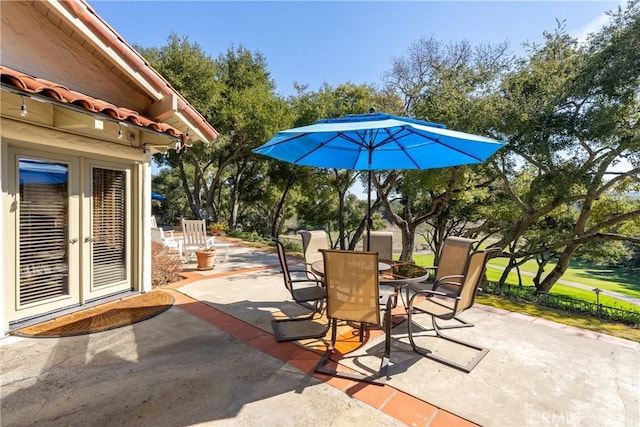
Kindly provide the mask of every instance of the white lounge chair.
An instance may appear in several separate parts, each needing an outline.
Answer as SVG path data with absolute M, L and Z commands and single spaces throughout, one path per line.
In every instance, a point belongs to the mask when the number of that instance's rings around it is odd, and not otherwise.
M 152 241 L 155 241 L 161 243 L 166 247 L 177 250 L 179 256 L 182 260 L 183 254 L 183 244 L 182 240 L 178 240 L 172 237 L 165 236 L 164 232 L 161 228 L 157 227 L 151 227 L 151 235 Z
M 207 236 L 206 220 L 190 220 L 182 219 L 183 245 L 186 258 L 190 259 L 195 255 L 195 251 L 198 250 L 208 248 L 215 248 L 217 253 L 219 249 L 224 250 L 224 261 L 228 261 L 230 244 L 228 243 L 215 243 L 215 236 Z
M 183 245 L 186 258 L 189 259 L 195 256 L 195 251 L 212 247 L 215 240 L 215 236 L 207 236 L 206 224 L 205 220 L 187 220 L 183 218 L 182 221 Z
M 153 214 L 151 217 L 151 228 L 162 228 L 157 225 L 157 221 L 155 216 Z M 173 230 L 164 230 L 163 228 L 163 232 L 169 234 L 168 238 L 173 239 L 174 239 L 174 234 Z

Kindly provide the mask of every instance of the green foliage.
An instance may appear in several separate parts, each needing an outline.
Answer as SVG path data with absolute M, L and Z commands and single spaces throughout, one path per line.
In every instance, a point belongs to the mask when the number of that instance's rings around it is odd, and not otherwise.
M 629 261 L 632 257 L 632 253 L 629 247 L 620 241 L 604 240 L 600 240 L 590 242 L 582 246 L 576 254 L 576 257 L 583 261 L 589 262 L 598 265 L 620 265 Z
M 165 45 L 159 48 L 155 47 L 147 48 L 136 45 L 136 50 L 149 61 L 152 66 L 170 82 L 172 86 L 212 123 L 215 123 L 211 114 L 214 100 L 210 95 L 218 92 L 215 76 L 216 66 L 198 43 L 190 41 L 188 37 L 181 37 L 175 33 L 171 33 Z
M 166 168 L 153 180 L 153 189 L 169 196 L 164 217 L 184 215 L 226 222 L 231 231 L 242 229 L 275 236 L 288 227 L 323 228 L 336 238 L 336 245 L 353 247 L 363 233 L 366 204 L 347 193 L 355 181 L 366 182 L 365 175 L 355 172 L 300 167 L 250 154 L 250 150 L 270 139 L 277 130 L 313 123 L 319 119 L 366 112 L 372 107 L 380 111 L 445 123 L 449 128 L 490 136 L 510 142 L 485 165 L 427 171 L 378 171 L 374 175 L 378 198 L 373 200 L 375 228 L 386 226 L 381 212 L 401 229 L 406 244 L 401 257 L 410 259 L 417 229 L 435 250 L 447 234 L 468 234 L 490 239 L 515 254 L 518 263 L 553 256 L 537 266 L 540 274 L 547 265 L 554 274 L 545 274 L 539 288 L 547 291 L 566 270 L 574 255 L 595 262 L 619 262 L 631 267 L 640 263 L 637 237 L 640 233 L 639 175 L 640 155 L 640 55 L 640 2 L 633 0 L 612 13 L 612 22 L 579 46 L 560 23 L 554 32 L 545 32 L 543 44 L 528 46 L 527 56 L 515 61 L 506 44 L 472 46 L 464 40 L 446 45 L 433 37 L 420 39 L 410 46 L 405 56 L 394 60 L 380 90 L 373 86 L 347 83 L 310 92 L 304 85 L 296 85 L 298 93 L 285 100 L 276 95 L 265 58 L 258 52 L 251 52 L 240 45 L 211 59 L 198 44 L 172 34 L 164 47 L 138 50 L 221 132 L 217 142 L 208 147 L 198 143 L 178 153 L 172 151 L 155 159 Z M 623 158 L 632 165 L 613 175 L 607 171 Z
M 603 320 L 615 322 L 620 322 L 627 325 L 636 326 L 640 325 L 640 310 L 627 310 L 589 302 L 565 296 L 536 293 L 534 289 L 525 287 L 515 286 L 501 286 L 495 283 L 489 282 L 489 285 L 483 288 L 483 292 L 493 295 L 498 295 L 520 301 L 531 302 L 538 306 L 556 308 L 564 310 L 568 315 L 575 314 L 580 314 L 599 318 Z
M 274 94 L 275 86 L 266 67 L 266 61 L 259 52 L 253 53 L 242 47 L 233 48 L 213 59 L 204 53 L 198 44 L 172 34 L 162 48 L 139 49 L 155 68 L 195 106 L 220 133 L 217 142 L 209 146 L 197 144 L 179 152 L 170 151 L 165 155 L 157 155 L 155 159 L 165 166 L 176 168 L 181 182 L 181 190 L 189 212 L 182 215 L 214 221 L 223 220 L 235 229 L 245 197 L 252 202 L 262 186 L 260 181 L 254 179 L 264 169 L 250 160 L 252 156 L 250 150 L 272 136 L 275 131 L 290 123 L 289 110 L 284 100 Z M 182 209 L 182 197 L 177 195 L 175 202 Z M 173 193 L 169 193 L 169 204 L 174 205 Z
M 591 249 L 607 250 L 601 258 L 625 259 L 620 246 L 601 243 L 612 237 L 620 241 L 635 241 L 631 225 L 640 214 L 640 209 L 624 203 L 625 191 L 637 182 L 638 169 L 632 166 L 611 177 L 607 172 L 621 157 L 632 158 L 637 157 L 639 136 L 637 105 L 640 93 L 640 73 L 637 51 L 633 50 L 639 39 L 637 2 L 631 2 L 625 11 L 619 10 L 614 14 L 613 24 L 602 29 L 583 47 L 565 33 L 562 23 L 553 33 L 545 33 L 545 44 L 529 46 L 529 56 L 518 62 L 517 67 L 506 75 L 501 85 L 504 113 L 499 129 L 508 141 L 513 160 L 507 163 L 494 163 L 496 173 L 500 176 L 498 221 L 487 222 L 488 230 L 494 230 L 503 236 L 497 244 L 518 251 L 518 259 L 539 258 L 543 254 L 551 254 L 557 261 L 553 271 L 538 284 L 540 291 L 548 291 L 567 268 L 572 258 L 577 252 L 596 260 Z M 621 59 L 607 60 L 614 51 Z M 539 263 L 540 273 L 545 263 Z M 617 81 L 623 75 L 626 81 Z
M 406 55 L 394 60 L 392 69 L 385 77 L 386 87 L 402 96 L 406 114 L 430 121 L 444 123 L 448 128 L 474 133 L 495 136 L 496 124 L 501 121 L 501 100 L 496 90 L 500 82 L 500 78 L 508 69 L 512 60 L 506 43 L 473 47 L 466 41 L 445 45 L 434 37 L 420 39 L 411 45 Z M 380 183 L 377 192 L 383 196 L 382 201 L 392 220 L 401 229 L 404 242 L 414 242 L 415 230 L 429 222 L 431 236 L 424 235 L 436 250 L 445 235 L 472 223 L 476 223 L 490 196 L 488 189 L 493 178 L 484 167 L 478 166 L 425 171 L 394 171 L 376 174 Z M 404 247 L 400 259 L 411 260 L 413 247 Z

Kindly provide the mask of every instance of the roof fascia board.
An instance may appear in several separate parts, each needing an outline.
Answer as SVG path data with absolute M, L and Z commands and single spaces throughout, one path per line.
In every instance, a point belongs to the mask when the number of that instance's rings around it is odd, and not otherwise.
M 191 121 L 180 111 L 175 111 L 175 115 L 186 124 L 190 131 L 194 133 L 198 137 L 194 140 L 200 140 L 204 142 L 212 142 L 211 138 L 203 134 L 199 128 L 195 126 L 193 126 Z M 191 137 L 188 139 L 193 140 L 193 138 Z M 188 145 L 192 145 L 189 142 Z
M 115 50 L 124 43 L 115 33 L 110 34 L 106 31 L 100 31 L 104 26 L 97 22 L 90 28 L 86 22 L 97 21 L 99 20 L 86 9 L 86 5 L 83 5 L 84 11 L 78 10 L 79 6 L 79 2 L 71 2 L 63 0 L 48 0 L 48 2 L 55 11 L 73 25 L 78 32 L 82 33 L 85 38 L 90 41 L 124 73 L 132 79 L 156 101 L 163 99 L 166 94 L 155 86 L 150 81 L 128 62 L 121 53 Z M 143 67 L 148 66 L 140 59 L 141 64 L 135 64 Z M 111 37 L 115 43 L 107 42 Z
M 145 135 L 145 138 L 135 138 L 140 146 L 135 148 L 145 148 L 142 146 L 154 143 L 153 147 L 177 148 L 181 145 L 180 138 L 166 133 L 158 132 L 146 127 L 137 125 L 128 121 L 123 121 L 105 114 L 92 112 L 73 104 L 57 101 L 48 97 L 22 91 L 16 88 L 2 84 L 0 90 L 37 101 L 42 104 L 47 104 L 53 106 L 53 123 L 44 123 L 31 120 L 31 114 L 27 112 L 26 119 L 22 118 L 15 114 L 3 112 L 2 116 L 38 125 L 66 131 L 91 137 L 95 137 L 100 134 L 92 130 L 85 132 L 78 132 L 84 129 L 96 128 L 96 121 L 109 122 L 119 126 L 121 131 L 134 130 L 140 135 Z M 73 119 L 67 114 L 59 114 L 56 108 L 74 114 Z M 117 136 L 118 132 L 114 131 L 110 135 Z M 124 139 L 131 143 L 131 136 Z M 102 137 L 103 141 L 110 139 Z M 122 139 L 119 135 L 116 139 Z M 19 110 L 16 106 L 15 111 Z
M 190 105 L 184 97 L 174 89 L 166 79 L 159 74 L 104 21 L 96 14 L 84 0 L 47 0 L 52 10 L 72 25 L 99 49 L 119 67 L 123 73 L 129 75 L 132 80 L 140 84 L 141 89 L 147 91 L 152 99 L 162 104 L 166 97 L 173 98 L 165 101 L 173 105 L 175 97 L 177 106 L 174 112 L 187 127 L 194 130 L 194 134 L 201 138 L 201 142 L 212 142 L 218 137 L 218 133 L 194 107 Z

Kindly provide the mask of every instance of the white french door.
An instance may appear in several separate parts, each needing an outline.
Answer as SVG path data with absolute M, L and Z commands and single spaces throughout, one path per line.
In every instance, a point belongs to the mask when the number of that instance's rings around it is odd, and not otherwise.
M 95 161 L 82 158 L 14 148 L 10 152 L 10 176 L 15 177 L 13 181 L 15 200 L 12 219 L 15 223 L 15 294 L 9 312 L 10 322 L 39 315 L 63 308 L 76 306 L 101 297 L 132 288 L 131 257 L 131 167 Z
M 85 248 L 85 253 L 89 258 L 85 264 L 88 269 L 84 277 L 84 301 L 86 301 L 131 288 L 130 220 L 131 216 L 130 209 L 131 188 L 130 184 L 131 170 L 115 165 L 98 164 L 90 162 L 87 166 L 87 178 L 86 187 L 90 192 L 84 200 L 91 204 L 86 210 L 91 213 L 85 218 L 83 237 Z

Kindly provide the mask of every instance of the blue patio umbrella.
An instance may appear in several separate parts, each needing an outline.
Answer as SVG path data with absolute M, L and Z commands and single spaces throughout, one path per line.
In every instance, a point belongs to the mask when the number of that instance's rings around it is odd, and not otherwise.
M 68 167 L 62 164 L 40 161 L 32 159 L 19 159 L 19 172 L 20 184 L 43 184 L 47 185 L 68 184 Z
M 349 115 L 339 118 L 321 120 L 311 125 L 280 131 L 269 141 L 253 150 L 253 152 L 295 164 L 326 168 L 350 169 L 359 171 L 368 170 L 368 194 L 367 233 L 371 228 L 371 173 L 375 170 L 414 169 L 430 169 L 482 163 L 503 146 L 504 142 L 485 137 L 447 129 L 445 125 L 380 113 Z
M 151 195 L 152 200 L 157 200 L 162 201 L 166 200 L 166 197 L 158 193 L 154 192 L 152 192 Z

